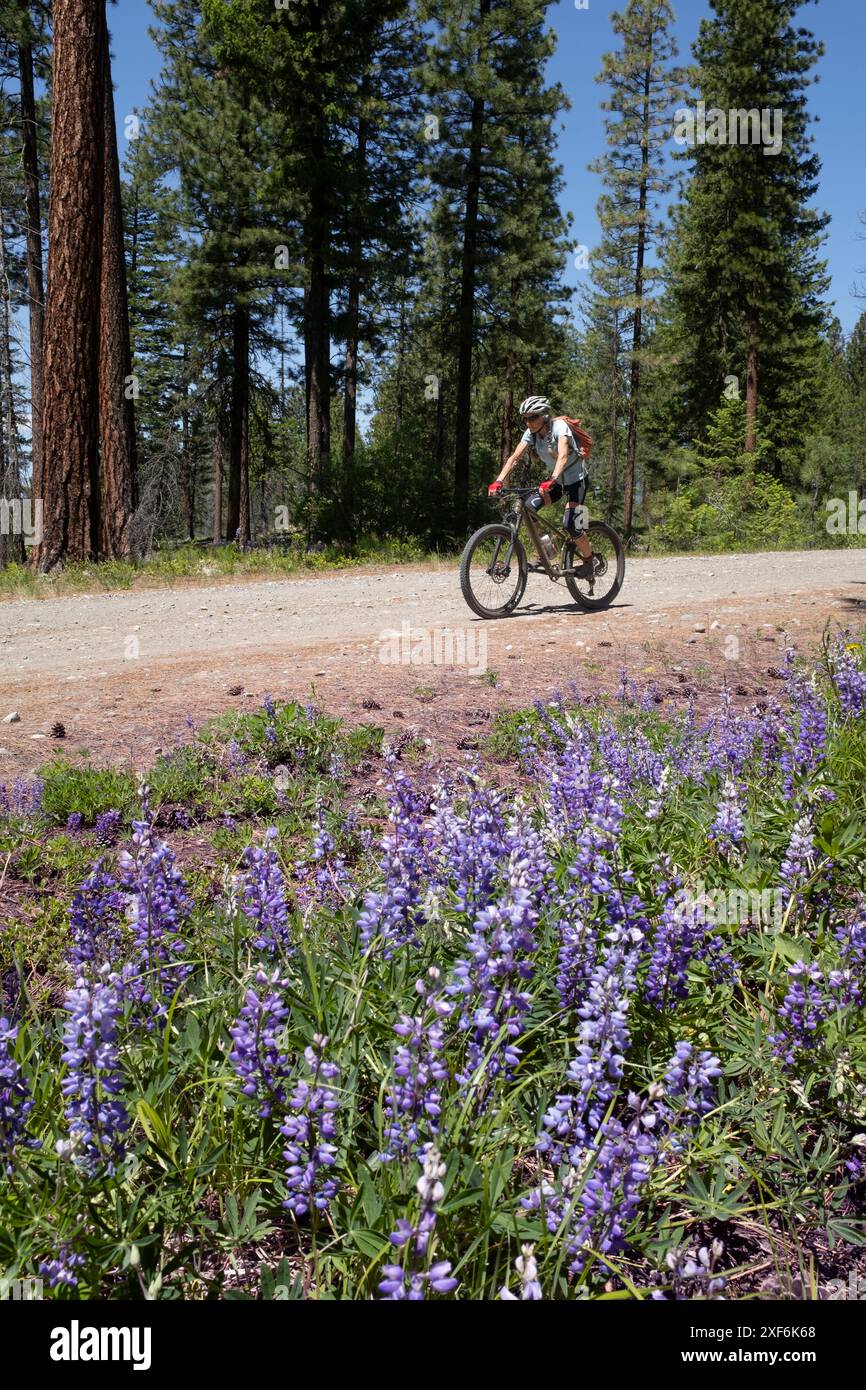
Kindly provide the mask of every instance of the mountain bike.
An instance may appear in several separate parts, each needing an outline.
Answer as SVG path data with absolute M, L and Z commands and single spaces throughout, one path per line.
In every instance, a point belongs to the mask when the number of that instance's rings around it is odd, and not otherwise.
M 594 554 L 593 574 L 580 577 L 575 571 L 584 563 L 573 537 L 562 526 L 551 526 L 544 531 L 535 513 L 527 504 L 527 500 L 538 489 L 531 487 L 502 488 L 496 501 L 506 502 L 502 521 L 482 526 L 469 539 L 462 555 L 460 567 L 461 589 L 466 602 L 477 615 L 486 619 L 505 617 L 514 611 L 523 597 L 529 573 L 543 573 L 553 582 L 564 580 L 571 597 L 584 609 L 592 611 L 604 609 L 611 604 L 621 589 L 625 568 L 625 554 L 622 540 L 614 529 L 603 521 L 591 520 L 585 526 Z M 524 522 L 538 563 L 530 562 L 519 532 Z M 549 536 L 550 554 L 542 543 L 543 533 Z

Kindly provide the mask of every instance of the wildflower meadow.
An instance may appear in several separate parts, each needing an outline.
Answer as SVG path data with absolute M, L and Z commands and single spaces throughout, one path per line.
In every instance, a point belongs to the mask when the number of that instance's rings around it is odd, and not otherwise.
M 9 1279 L 40 1275 L 50 1299 L 656 1300 L 819 1299 L 854 1270 L 863 1253 L 866 1170 L 866 879 L 866 673 L 860 644 L 844 632 L 806 662 L 789 648 L 776 697 L 742 708 L 724 688 L 709 712 L 624 679 L 615 699 L 570 689 L 500 721 L 474 763 L 442 771 L 388 744 L 373 724 L 350 729 L 309 705 L 276 703 L 207 724 L 158 761 L 141 784 L 124 772 L 53 762 L 38 781 L 0 789 L 0 866 L 27 906 L 1 932 L 3 1015 L 0 1022 L 0 1265 Z

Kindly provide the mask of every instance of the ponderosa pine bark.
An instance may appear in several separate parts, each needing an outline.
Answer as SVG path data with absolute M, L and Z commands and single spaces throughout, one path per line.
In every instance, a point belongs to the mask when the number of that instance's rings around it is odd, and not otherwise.
M 102 47 L 104 100 L 103 109 L 104 180 L 103 187 L 100 293 L 99 374 L 99 403 L 101 455 L 100 553 L 108 558 L 125 559 L 131 554 L 130 528 L 135 502 L 135 472 L 136 462 L 134 401 L 128 385 L 132 370 L 121 192 L 108 35 L 106 27 Z
M 88 561 L 97 553 L 99 533 L 99 393 L 100 251 L 104 186 L 104 71 L 102 51 L 105 40 L 104 0 L 53 0 L 53 68 L 48 267 L 43 346 L 44 391 L 43 396 L 42 478 L 44 498 L 44 535 L 36 557 L 39 569 L 50 570 L 65 560 Z

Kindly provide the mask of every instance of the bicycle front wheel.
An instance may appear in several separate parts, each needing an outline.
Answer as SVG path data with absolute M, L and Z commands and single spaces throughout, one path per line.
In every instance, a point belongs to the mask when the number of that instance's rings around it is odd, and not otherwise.
M 619 593 L 624 579 L 625 557 L 622 540 L 613 528 L 601 521 L 591 521 L 586 529 L 596 559 L 595 572 L 590 579 L 566 574 L 566 584 L 573 599 L 586 610 L 600 610 L 610 605 Z M 583 563 L 582 557 L 574 544 L 568 544 L 564 552 L 565 568 L 570 569 Z
M 508 616 L 521 600 L 527 581 L 527 557 L 522 543 L 511 527 L 499 522 L 481 527 L 467 542 L 460 564 L 460 582 L 463 595 L 470 608 L 480 617 L 490 619 Z

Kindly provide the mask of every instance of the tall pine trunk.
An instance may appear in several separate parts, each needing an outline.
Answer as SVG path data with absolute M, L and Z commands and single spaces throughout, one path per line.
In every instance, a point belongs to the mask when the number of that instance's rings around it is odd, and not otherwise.
M 217 404 L 213 442 L 212 467 L 212 540 L 217 545 L 222 539 L 222 488 L 225 433 L 222 405 L 218 399 Z
M 105 39 L 104 0 L 53 0 L 53 73 L 48 268 L 43 347 L 44 374 L 42 460 L 44 504 L 44 534 L 36 561 L 42 570 L 52 569 L 64 560 L 87 561 L 97 552 L 99 531 L 99 273 L 104 181 L 104 110 L 105 90 L 102 50 Z
M 759 389 L 758 376 L 758 322 L 756 310 L 752 309 L 749 314 L 746 380 L 746 408 L 744 454 L 754 453 L 757 442 L 757 418 Z
M 355 459 L 357 428 L 357 401 L 360 321 L 361 269 L 363 249 L 360 231 L 355 232 L 351 250 L 351 272 L 348 285 L 347 308 L 347 336 L 345 360 L 343 435 L 343 450 L 345 517 L 348 538 L 353 544 L 356 538 L 355 511 Z M 362 114 L 359 118 L 356 158 L 357 188 L 362 191 L 365 187 L 368 129 L 368 119 Z M 362 103 L 366 93 L 366 78 L 360 93 Z
M 650 85 L 652 54 L 650 50 L 644 74 L 644 86 L 641 125 L 641 173 L 639 185 L 639 210 L 635 270 L 635 303 L 633 328 L 624 488 L 623 525 L 626 536 L 630 535 L 632 524 L 640 381 L 640 354 L 642 347 L 642 306 L 646 244 L 646 221 L 650 126 Z
M 514 407 L 514 394 L 513 387 L 509 384 L 505 392 L 503 403 L 500 454 L 500 463 L 503 467 L 512 452 L 512 422 Z M 508 375 L 510 380 L 511 368 L 509 368 Z
M 404 279 L 400 281 L 400 310 L 398 330 L 398 339 L 396 363 L 395 402 L 395 432 L 398 439 L 402 431 L 404 414 L 406 337 L 407 331 L 407 306 L 406 283 Z
M 135 501 L 135 474 L 136 464 L 134 402 L 128 385 L 132 370 L 122 208 L 108 34 L 106 29 L 103 38 L 103 139 L 104 149 L 100 299 L 99 390 L 102 495 L 100 551 L 108 558 L 125 559 L 131 554 L 130 530 Z
M 226 532 L 229 542 L 237 538 L 242 544 L 250 540 L 248 466 L 250 314 L 247 305 L 236 301 L 232 315 L 232 375 L 229 432 L 229 469 Z
M 42 497 L 43 323 L 44 315 L 44 298 L 39 181 L 39 171 L 32 47 L 28 40 L 18 46 L 21 113 L 22 152 L 26 238 L 26 262 L 28 291 L 31 403 L 31 458 L 32 472 L 31 495 L 34 500 Z M 29 0 L 19 0 L 21 10 L 29 16 Z
M 313 496 L 317 498 L 327 471 L 330 452 L 330 299 L 326 274 L 326 256 L 328 221 L 324 206 L 323 190 L 316 188 L 313 193 L 308 229 L 310 283 L 305 298 L 305 366 L 308 416 L 307 427 L 310 488 Z
M 484 98 L 476 97 L 472 101 L 461 261 L 461 281 L 458 323 L 453 519 L 454 532 L 461 535 L 467 526 L 471 420 L 472 365 L 474 342 L 476 269 L 478 242 L 478 222 L 480 195 L 482 142 L 484 127 Z M 490 0 L 479 0 L 482 19 L 490 10 Z
M 194 536 L 194 484 L 190 453 L 190 424 L 188 378 L 188 347 L 184 342 L 182 355 L 183 389 L 183 405 L 181 417 L 181 445 L 180 478 L 182 521 L 184 539 L 192 540 Z
M 17 509 L 22 505 L 22 484 L 14 394 L 14 378 L 11 349 L 10 290 L 6 265 L 5 222 L 5 210 L 0 202 L 0 301 L 2 308 L 0 319 L 0 418 L 0 499 L 13 503 Z M 25 556 L 23 529 L 18 529 L 13 523 L 14 516 L 4 507 L 0 535 L 0 568 L 11 562 L 23 563 Z M 36 513 L 32 511 L 31 520 L 35 521 Z

